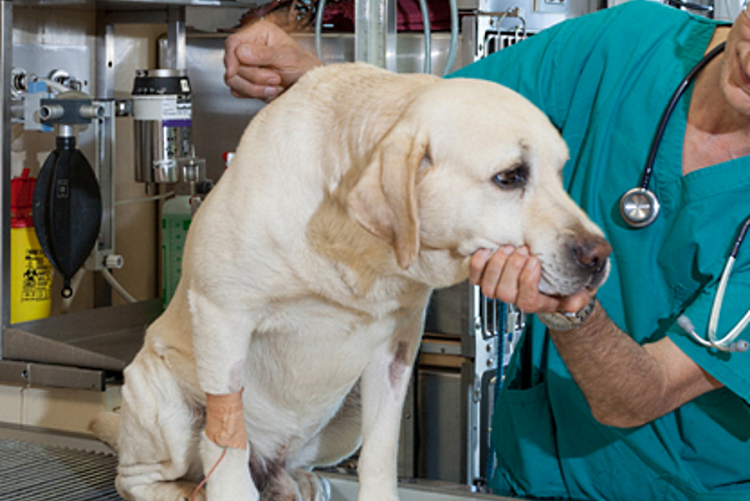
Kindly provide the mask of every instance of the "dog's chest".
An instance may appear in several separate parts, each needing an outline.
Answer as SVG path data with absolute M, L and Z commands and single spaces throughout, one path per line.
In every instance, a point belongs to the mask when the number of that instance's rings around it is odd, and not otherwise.
M 398 322 L 393 316 L 373 318 L 356 311 L 345 309 L 311 299 L 287 304 L 276 304 L 253 334 L 246 366 L 246 395 L 253 395 L 251 401 L 246 403 L 246 410 L 257 421 L 279 423 L 279 410 L 286 416 L 296 416 L 288 423 L 289 435 L 305 434 L 304 429 L 314 429 L 330 418 L 361 375 L 376 350 L 389 342 Z
M 273 304 L 253 334 L 248 361 L 249 377 L 259 376 L 268 371 L 275 372 L 278 377 L 264 384 L 283 384 L 288 392 L 290 385 L 297 388 L 317 387 L 328 384 L 333 392 L 338 387 L 348 387 L 358 378 L 373 352 L 390 340 L 397 323 L 394 315 L 371 316 L 361 311 L 346 308 L 323 301 L 316 297 Z

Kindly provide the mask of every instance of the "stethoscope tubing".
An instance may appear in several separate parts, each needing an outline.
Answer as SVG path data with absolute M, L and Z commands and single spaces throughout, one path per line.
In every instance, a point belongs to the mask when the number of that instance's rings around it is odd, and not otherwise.
M 672 95 L 661 117 L 648 154 L 641 180 L 640 186 L 629 190 L 621 197 L 620 210 L 624 220 L 633 228 L 642 228 L 651 224 L 659 214 L 659 200 L 653 191 L 649 190 L 650 180 L 653 174 L 656 157 L 670 118 L 680 99 L 697 75 L 701 71 L 718 55 L 725 50 L 726 43 L 721 43 L 708 52 L 689 72 L 680 83 Z M 689 319 L 684 314 L 679 317 L 677 323 L 701 345 L 723 351 L 747 351 L 748 343 L 743 341 L 735 343 L 734 341 L 750 322 L 750 307 L 740 321 L 721 339 L 715 339 L 728 281 L 740 247 L 750 227 L 750 217 L 746 217 L 740 228 L 721 274 L 718 287 L 712 304 L 707 331 L 707 340 L 698 335 Z
M 730 253 L 730 258 L 736 258 L 740 247 L 747 233 L 750 228 L 750 215 L 745 220 L 740 228 L 731 252 Z
M 708 335 L 709 342 L 715 346 L 725 346 L 732 342 L 745 328 L 750 322 L 750 307 L 746 312 L 742 319 L 720 340 L 716 340 L 716 333 L 720 317 L 721 309 L 729 277 L 735 262 L 737 254 L 750 226 L 750 216 L 746 218 L 741 226 L 729 256 L 722 272 L 720 280 L 712 306 L 711 313 L 709 318 Z
M 648 190 L 657 153 L 670 118 L 677 104 L 689 85 L 703 68 L 725 49 L 725 42 L 718 45 L 703 57 L 690 71 L 680 83 L 670 99 L 661 117 L 649 151 L 641 181 L 640 187 L 645 190 Z
M 696 76 L 703 68 L 725 49 L 725 43 L 721 43 L 710 51 L 688 72 L 672 95 L 660 119 L 650 147 L 645 166 L 643 171 L 640 185 L 629 190 L 620 197 L 620 212 L 624 221 L 632 228 L 643 228 L 653 223 L 660 213 L 660 204 L 655 192 L 649 189 L 650 182 L 653 172 L 657 153 L 670 118 L 680 99 Z
M 750 228 L 750 216 L 748 216 L 741 225 L 721 274 L 719 282 L 711 308 L 707 330 L 707 339 L 701 338 L 697 333 L 690 319 L 683 313 L 677 320 L 677 324 L 700 344 L 704 346 L 726 352 L 746 352 L 750 347 L 750 343 L 743 341 L 735 342 L 735 340 L 750 323 L 750 307 L 739 321 L 722 339 L 715 338 L 728 281 L 732 271 L 739 250 Z

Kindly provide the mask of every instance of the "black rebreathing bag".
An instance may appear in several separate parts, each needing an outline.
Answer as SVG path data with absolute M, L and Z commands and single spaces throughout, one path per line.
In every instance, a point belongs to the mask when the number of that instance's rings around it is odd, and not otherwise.
M 33 215 L 35 230 L 41 247 L 56 269 L 62 274 L 64 281 L 62 295 L 69 298 L 72 293 L 70 282 L 73 276 L 84 263 L 91 251 L 99 235 L 102 217 L 102 204 L 99 184 L 88 161 L 76 147 L 74 137 L 56 137 L 56 148 L 47 158 L 38 176 L 33 197 Z

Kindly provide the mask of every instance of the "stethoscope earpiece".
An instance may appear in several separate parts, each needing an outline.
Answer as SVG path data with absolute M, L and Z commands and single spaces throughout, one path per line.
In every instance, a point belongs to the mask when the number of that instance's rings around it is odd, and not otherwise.
M 721 273 L 711 308 L 707 330 L 707 334 L 705 339 L 698 335 L 693 324 L 684 313 L 677 318 L 676 324 L 703 346 L 726 352 L 746 353 L 750 348 L 750 343 L 746 340 L 736 340 L 750 323 L 750 307 L 741 318 L 724 337 L 719 339 L 716 335 L 719 323 L 722 306 L 729 278 L 741 245 L 750 228 L 750 215 L 743 222 L 740 227 L 728 258 Z
M 727 343 L 725 340 L 705 340 L 698 335 L 689 319 L 684 314 L 677 318 L 677 325 L 682 328 L 685 332 L 691 336 L 701 345 L 721 351 L 732 353 L 746 353 L 750 347 L 750 343 L 744 340 L 732 341 Z
M 738 352 L 742 353 L 747 352 L 750 346 L 748 342 L 743 340 L 742 340 L 730 343 L 729 348 L 730 352 Z
M 628 190 L 621 198 L 620 203 L 620 212 L 623 219 L 627 222 L 629 226 L 636 228 L 642 228 L 651 224 L 658 217 L 660 210 L 660 204 L 658 199 L 652 191 L 639 187 Z

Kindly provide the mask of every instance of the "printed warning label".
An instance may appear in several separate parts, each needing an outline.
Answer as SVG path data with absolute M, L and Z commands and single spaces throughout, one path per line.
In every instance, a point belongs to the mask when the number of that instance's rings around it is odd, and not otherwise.
M 42 301 L 49 300 L 52 280 L 52 266 L 41 249 L 26 249 L 24 254 L 23 277 L 23 283 L 21 297 L 21 301 Z

